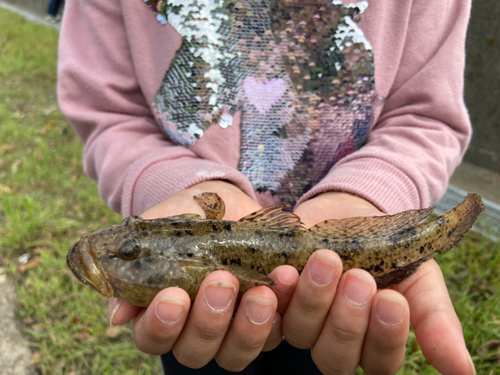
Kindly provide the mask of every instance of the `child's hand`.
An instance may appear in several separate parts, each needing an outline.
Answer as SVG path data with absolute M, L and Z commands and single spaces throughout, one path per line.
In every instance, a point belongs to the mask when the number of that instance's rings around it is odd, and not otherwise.
M 353 373 L 359 364 L 367 373 L 396 373 L 403 363 L 409 326 L 409 313 L 420 346 L 426 358 L 441 374 L 475 374 L 464 340 L 460 323 L 453 308 L 439 267 L 434 260 L 426 261 L 413 276 L 390 289 L 377 291 L 374 279 L 366 272 L 358 269 L 348 271 L 341 277 L 342 268 L 340 258 L 330 251 L 320 250 L 313 255 L 299 278 L 297 271 L 289 266 L 278 267 L 270 277 L 281 280 L 274 289 L 279 301 L 278 311 L 283 315 L 282 330 L 289 343 L 300 348 L 311 348 L 312 357 L 319 369 L 330 374 L 332 367 L 339 373 Z M 344 193 L 329 192 L 301 204 L 295 212 L 308 227 L 328 218 L 343 218 L 357 216 L 382 215 L 380 211 L 364 199 Z
M 133 319 L 134 339 L 138 348 L 146 353 L 160 355 L 172 350 L 176 358 L 181 364 L 193 368 L 200 368 L 215 358 L 220 366 L 231 371 L 240 371 L 256 358 L 267 341 L 277 346 L 282 337 L 279 329 L 270 335 L 271 330 L 279 325 L 279 315 L 275 312 L 277 307 L 277 299 L 272 290 L 266 287 L 253 288 L 244 295 L 232 322 L 234 307 L 239 288 L 237 278 L 228 272 L 217 271 L 210 274 L 204 281 L 192 306 L 188 295 L 184 290 L 177 288 L 167 288 L 159 293 L 148 308 L 143 308 L 122 302 L 114 313 L 118 301 L 114 298 L 110 302 L 110 313 L 113 324 L 123 324 Z M 207 181 L 175 194 L 167 200 L 154 207 L 142 215 L 143 219 L 170 216 L 183 213 L 198 213 L 203 215 L 203 211 L 193 199 L 193 196 L 206 191 L 217 192 L 226 204 L 226 220 L 236 220 L 261 208 L 259 205 L 233 185 L 220 181 Z
M 403 361 L 408 330 L 409 305 L 412 311 L 412 322 L 424 354 L 441 373 L 448 374 L 473 374 L 459 323 L 452 306 L 439 268 L 434 261 L 427 261 L 412 278 L 394 287 L 403 295 L 393 290 L 376 291 L 374 279 L 362 270 L 350 270 L 340 279 L 342 270 L 340 258 L 330 251 L 320 250 L 311 257 L 301 277 L 293 267 L 282 266 L 273 271 L 272 278 L 279 281 L 273 292 L 267 287 L 253 288 L 245 294 L 234 319 L 230 325 L 238 287 L 237 279 L 228 272 L 216 271 L 205 279 L 192 307 L 187 293 L 178 288 L 168 288 L 159 293 L 148 309 L 122 302 L 112 318 L 114 324 L 123 324 L 134 319 L 134 338 L 139 349 L 150 354 L 162 354 L 172 350 L 180 363 L 193 368 L 202 367 L 213 358 L 225 369 L 235 371 L 243 370 L 262 350 L 271 350 L 280 343 L 283 333 L 291 344 L 301 348 L 311 348 L 313 359 L 320 369 L 327 372 L 333 368 L 353 372 L 359 363 L 368 373 L 396 373 Z M 226 219 L 236 220 L 249 213 L 258 210 L 260 206 L 231 184 L 218 181 L 208 181 L 176 194 L 144 214 L 145 218 L 163 217 L 187 212 L 204 214 L 191 197 L 204 191 L 216 191 L 227 204 Z M 383 214 L 366 200 L 342 193 L 325 193 L 301 205 L 296 212 L 308 227 L 327 218 L 379 215 Z M 227 300 L 217 299 L 211 302 L 213 309 L 208 305 L 210 290 L 217 287 L 219 297 L 226 296 Z M 364 301 L 351 302 L 346 297 L 353 299 L 364 297 Z M 390 321 L 397 324 L 388 325 L 381 322 L 380 318 Z M 116 299 L 110 302 L 110 313 L 114 310 Z M 165 316 L 161 315 L 161 305 L 167 307 Z M 170 323 L 162 322 L 159 318 L 170 319 Z M 261 321 L 256 317 L 249 319 L 252 311 Z

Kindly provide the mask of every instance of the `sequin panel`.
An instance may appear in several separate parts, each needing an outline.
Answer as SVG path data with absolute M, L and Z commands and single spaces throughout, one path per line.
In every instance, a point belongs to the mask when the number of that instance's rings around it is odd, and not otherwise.
M 373 117 L 373 107 L 377 99 L 375 90 L 373 58 L 371 47 L 356 23 L 369 3 L 365 1 L 347 6 L 338 1 L 305 0 L 263 1 L 172 0 L 168 2 L 149 1 L 162 23 L 169 23 L 182 35 L 183 43 L 171 65 L 154 100 L 157 119 L 170 139 L 188 147 L 196 142 L 210 126 L 232 127 L 234 113 L 241 110 L 241 155 L 239 168 L 250 180 L 257 191 L 269 191 L 279 197 L 282 203 L 294 204 L 304 193 L 321 180 L 337 161 L 359 148 L 366 140 Z

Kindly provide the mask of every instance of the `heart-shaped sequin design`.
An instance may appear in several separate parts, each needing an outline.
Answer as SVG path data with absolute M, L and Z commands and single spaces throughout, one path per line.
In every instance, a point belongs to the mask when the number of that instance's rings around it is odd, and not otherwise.
M 283 95 L 287 90 L 287 85 L 283 80 L 274 78 L 265 82 L 256 80 L 254 77 L 247 77 L 243 82 L 243 88 L 247 98 L 252 105 L 254 105 L 260 114 L 266 114 L 271 107 L 282 99 Z

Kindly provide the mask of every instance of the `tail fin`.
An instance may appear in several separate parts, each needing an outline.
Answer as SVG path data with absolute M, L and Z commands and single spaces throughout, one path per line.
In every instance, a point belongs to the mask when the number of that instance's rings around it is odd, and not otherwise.
M 447 236 L 448 238 L 447 245 L 438 251 L 440 253 L 445 253 L 455 246 L 462 238 L 467 231 L 471 229 L 472 226 L 477 219 L 480 213 L 484 211 L 485 207 L 480 195 L 475 193 L 470 193 L 462 202 L 455 207 L 434 220 L 435 221 L 444 223 L 454 219 L 458 220 L 457 225 L 453 227 L 453 229 L 448 232 Z
M 460 204 L 425 225 L 433 226 L 438 225 L 440 229 L 445 231 L 444 235 L 437 240 L 434 247 L 435 251 L 439 253 L 445 253 L 455 246 L 472 226 L 480 214 L 484 209 L 484 205 L 479 194 L 470 193 Z M 413 274 L 426 261 L 433 258 L 436 253 L 431 253 L 409 264 L 404 267 L 375 278 L 379 289 L 386 288 L 391 285 L 399 283 Z

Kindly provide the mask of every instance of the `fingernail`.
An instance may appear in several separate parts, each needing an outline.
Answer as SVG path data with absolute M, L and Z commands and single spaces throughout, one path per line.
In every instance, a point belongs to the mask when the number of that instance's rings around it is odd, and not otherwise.
M 278 294 L 285 294 L 291 292 L 293 285 L 293 283 L 288 282 L 284 280 L 277 273 L 276 277 L 279 281 L 276 285 L 272 287 L 273 291 Z
M 355 305 L 361 306 L 366 304 L 370 301 L 373 294 L 374 288 L 373 284 L 369 280 L 367 275 L 362 272 L 352 271 L 347 276 L 343 286 L 343 293 L 346 299 Z
M 333 281 L 338 264 L 335 258 L 328 254 L 321 252 L 316 252 L 313 257 L 311 265 L 309 269 L 309 276 L 312 283 L 320 287 L 329 285 Z
M 277 332 L 276 331 L 280 325 L 280 317 L 279 313 L 275 312 L 275 316 L 276 316 L 274 320 L 273 321 L 270 333 L 271 334 L 275 332 Z
M 274 311 L 273 308 L 273 299 L 265 299 L 254 296 L 247 296 L 245 303 L 245 311 L 247 316 L 251 322 L 257 325 L 262 325 L 266 323 L 271 317 Z
M 167 296 L 163 296 L 157 303 L 155 308 L 155 312 L 158 319 L 163 323 L 169 325 L 173 324 L 179 321 L 183 316 L 186 309 L 186 304 L 183 302 L 174 298 Z
M 376 307 L 376 314 L 380 321 L 384 324 L 390 326 L 395 326 L 399 324 L 403 321 L 405 314 L 405 302 L 401 298 L 395 297 L 389 295 L 381 294 L 377 302 Z
M 276 276 L 277 278 L 280 282 L 281 283 L 287 286 L 293 286 L 293 282 L 289 282 L 283 279 L 283 277 L 280 277 L 280 275 L 278 272 Z
M 236 288 L 234 284 L 225 282 L 210 282 L 205 285 L 204 293 L 205 301 L 209 308 L 216 312 L 225 312 L 232 302 L 235 296 Z
M 471 374 L 476 375 L 476 371 L 474 363 L 470 354 L 469 352 L 468 354 L 470 363 L 471 363 L 473 373 Z
M 110 325 L 114 325 L 113 323 L 114 317 L 116 313 L 121 305 L 122 301 L 119 299 L 114 297 L 109 299 L 109 303 L 110 319 L 109 318 Z

